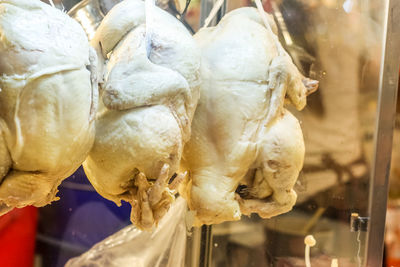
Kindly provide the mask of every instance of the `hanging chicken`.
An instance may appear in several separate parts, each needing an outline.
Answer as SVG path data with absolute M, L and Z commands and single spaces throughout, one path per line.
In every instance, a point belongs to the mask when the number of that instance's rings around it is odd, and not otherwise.
M 0 179 L 0 213 L 4 213 L 15 207 L 23 207 L 27 205 L 43 206 L 57 199 L 56 195 L 58 185 L 78 168 L 86 157 L 93 143 L 94 137 L 94 122 L 97 100 L 97 84 L 95 68 L 96 55 L 90 48 L 86 35 L 79 24 L 62 12 L 38 0 L 0 0 Z
M 192 119 L 199 96 L 199 80 L 200 54 L 193 38 L 178 20 L 166 12 L 154 6 L 150 6 L 139 0 L 126 0 L 115 6 L 106 16 L 99 27 L 92 42 L 101 60 L 99 70 L 104 79 L 101 84 L 100 105 L 96 123 L 96 136 L 94 146 L 83 165 L 90 182 L 100 194 L 118 204 L 123 200 L 132 204 L 131 221 L 141 229 L 150 229 L 165 214 L 174 198 L 173 193 L 174 185 L 168 184 L 175 173 L 179 173 L 174 183 L 182 179 L 185 174 L 179 171 L 183 146 L 190 137 Z
M 201 97 L 192 124 L 192 137 L 185 147 L 183 158 L 191 174 L 179 191 L 187 199 L 189 207 L 195 213 L 195 225 L 220 223 L 226 221 L 238 220 L 244 214 L 257 213 L 265 219 L 289 211 L 296 202 L 296 194 L 293 188 L 303 163 L 304 147 L 302 132 L 298 121 L 284 106 L 285 99 L 300 110 L 306 105 L 306 96 L 317 88 L 318 83 L 302 76 L 280 44 L 276 36 L 271 30 L 266 18 L 261 16 L 256 8 L 239 8 L 225 15 L 217 26 L 202 29 L 194 36 L 202 51 L 202 72 Z

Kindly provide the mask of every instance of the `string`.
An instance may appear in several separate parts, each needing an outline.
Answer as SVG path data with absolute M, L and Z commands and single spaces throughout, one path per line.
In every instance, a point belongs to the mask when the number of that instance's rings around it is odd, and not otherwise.
M 217 0 L 219 1 L 215 2 L 209 14 L 205 20 L 204 22 L 204 26 L 202 27 L 206 28 L 214 18 L 218 12 L 219 10 L 222 6 L 225 0 Z
M 269 23 L 263 7 L 261 0 L 255 0 L 255 3 L 260 14 L 262 20 L 264 24 L 267 29 L 271 34 L 272 35 L 275 42 L 276 47 L 279 55 L 281 55 L 285 52 L 281 51 L 281 46 L 277 37 L 273 32 Z

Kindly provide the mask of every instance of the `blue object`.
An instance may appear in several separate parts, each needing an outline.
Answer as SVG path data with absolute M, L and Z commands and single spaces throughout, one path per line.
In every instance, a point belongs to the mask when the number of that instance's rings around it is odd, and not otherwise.
M 101 197 L 90 184 L 81 166 L 72 176 L 67 179 L 60 185 L 58 195 L 60 200 L 39 209 L 39 226 L 37 240 L 37 252 L 41 257 L 43 266 L 63 266 L 69 258 L 77 256 L 83 253 L 95 244 L 130 224 L 130 205 L 124 202 L 120 208 L 114 203 Z

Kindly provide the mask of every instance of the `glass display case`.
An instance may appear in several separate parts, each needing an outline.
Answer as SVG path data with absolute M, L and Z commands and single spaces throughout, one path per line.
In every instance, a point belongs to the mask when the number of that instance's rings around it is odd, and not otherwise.
M 305 109 L 301 111 L 291 110 L 301 123 L 306 149 L 303 168 L 294 188 L 298 196 L 296 204 L 291 211 L 269 219 L 263 219 L 256 215 L 245 216 L 239 221 L 192 228 L 188 230 L 185 246 L 175 248 L 183 251 L 185 267 L 227 266 L 232 267 L 305 266 L 305 237 L 311 234 L 317 242 L 311 249 L 311 266 L 338 266 L 373 267 L 382 266 L 384 247 L 383 243 L 385 224 L 393 130 L 395 119 L 400 56 L 400 2 L 392 0 L 265 0 L 262 3 L 265 11 L 272 15 L 277 27 L 279 40 L 303 75 L 319 81 L 319 89 L 308 97 Z M 60 200 L 38 210 L 38 223 L 35 251 L 35 267 L 62 266 L 73 257 L 79 257 L 97 243 L 130 225 L 128 204 L 124 203 L 119 207 L 98 195 L 86 178 L 81 167 L 76 173 L 61 184 L 58 195 Z M 221 5 L 210 24 L 215 26 L 226 13 L 243 6 L 256 6 L 252 0 L 189 0 L 187 9 L 182 16 L 175 8 L 177 1 L 161 0 L 157 4 L 175 16 L 193 33 L 199 30 L 215 5 Z M 53 1 L 58 8 L 65 7 L 71 16 L 81 24 L 90 39 L 107 12 L 120 0 L 94 0 L 74 1 Z M 174 266 L 168 260 L 156 266 Z M 102 266 L 78 264 L 72 266 Z

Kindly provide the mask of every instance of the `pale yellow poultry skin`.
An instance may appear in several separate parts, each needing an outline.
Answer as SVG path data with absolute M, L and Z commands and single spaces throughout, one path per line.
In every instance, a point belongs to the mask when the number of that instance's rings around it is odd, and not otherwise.
M 94 137 L 94 122 L 98 93 L 95 67 L 96 55 L 90 47 L 85 33 L 79 24 L 62 12 L 38 0 L 9 0 L 0 2 L 0 176 L 0 213 L 4 213 L 15 207 L 23 207 L 28 205 L 43 206 L 56 199 L 57 188 L 61 181 L 73 173 L 85 159 L 93 143 Z
M 103 20 L 91 43 L 96 49 L 100 58 L 100 74 L 105 78 L 102 83 L 100 105 L 96 123 L 96 136 L 93 148 L 83 166 L 90 181 L 97 191 L 104 197 L 120 204 L 121 200 L 127 201 L 132 205 L 131 220 L 138 228 L 149 230 L 161 219 L 174 199 L 173 192 L 175 185 L 169 185 L 169 181 L 174 174 L 179 172 L 177 180 L 182 180 L 185 174 L 179 170 L 183 147 L 190 136 L 192 120 L 199 96 L 199 79 L 200 57 L 199 50 L 193 38 L 180 22 L 165 11 L 155 7 L 151 27 L 146 29 L 145 2 L 138 0 L 122 1 L 114 7 Z M 150 43 L 147 43 L 147 30 L 151 30 Z
M 274 33 L 266 28 L 258 11 L 254 8 L 239 8 L 225 15 L 217 26 L 202 29 L 194 36 L 202 51 L 201 84 L 201 97 L 192 123 L 192 137 L 185 147 L 183 158 L 186 166 L 190 173 L 188 179 L 181 185 L 180 192 L 187 199 L 189 207 L 195 215 L 194 225 L 215 224 L 227 221 L 239 220 L 242 214 L 258 213 L 264 219 L 289 211 L 295 203 L 297 195 L 293 188 L 303 164 L 305 148 L 301 129 L 298 120 L 284 107 L 285 97 L 298 109 L 302 109 L 306 103 L 306 95 L 316 89 L 317 82 L 305 79 L 299 72 L 279 43 Z M 236 191 L 239 185 L 243 185 L 247 188 L 239 195 Z

